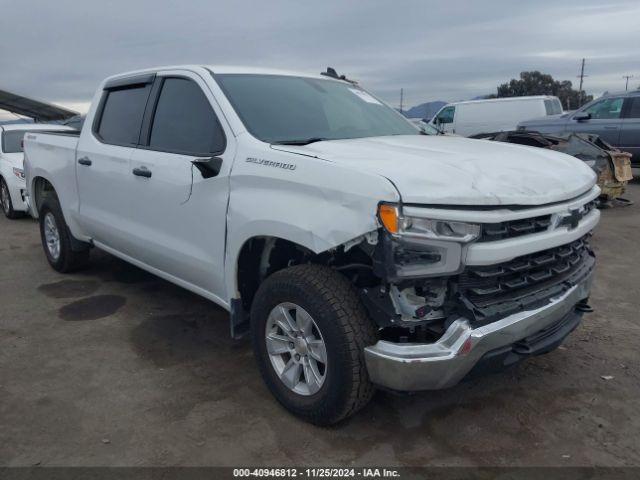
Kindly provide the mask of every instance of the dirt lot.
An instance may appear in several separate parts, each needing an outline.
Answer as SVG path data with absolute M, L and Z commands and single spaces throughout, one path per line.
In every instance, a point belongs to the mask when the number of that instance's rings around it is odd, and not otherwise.
M 107 255 L 94 250 L 92 268 L 80 274 L 61 276 L 49 268 L 41 249 L 37 225 L 31 220 L 8 221 L 0 218 L 0 465 L 416 465 L 640 465 L 640 363 L 639 359 L 640 261 L 640 184 L 634 184 L 627 196 L 637 202 L 635 206 L 606 210 L 593 242 L 600 259 L 592 303 L 596 310 L 558 351 L 526 362 L 513 370 L 472 381 L 446 391 L 405 396 L 378 393 L 371 404 L 356 417 L 334 429 L 322 429 L 300 422 L 281 408 L 270 396 L 259 377 L 248 343 L 229 340 L 227 314 L 213 304 Z

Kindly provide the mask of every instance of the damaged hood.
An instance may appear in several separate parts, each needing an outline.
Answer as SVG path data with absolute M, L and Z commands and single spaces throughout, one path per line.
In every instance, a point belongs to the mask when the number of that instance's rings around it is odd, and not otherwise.
M 562 201 L 576 197 L 592 188 L 596 180 L 594 172 L 581 161 L 571 156 L 544 149 L 455 137 L 439 136 L 410 135 L 324 141 L 302 146 L 272 145 L 273 149 L 314 157 L 370 172 L 374 172 L 388 179 L 397 187 L 404 203 L 464 205 L 538 205 Z

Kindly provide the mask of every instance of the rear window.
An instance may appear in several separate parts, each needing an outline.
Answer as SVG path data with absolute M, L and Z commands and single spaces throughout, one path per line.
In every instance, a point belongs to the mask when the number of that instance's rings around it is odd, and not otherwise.
M 138 143 L 141 124 L 147 100 L 151 86 L 147 85 L 130 88 L 107 91 L 97 133 L 101 140 L 106 143 L 120 145 L 134 145 Z
M 17 130 L 13 131 L 7 131 L 3 132 L 2 139 L 2 151 L 5 153 L 19 153 L 23 151 L 22 141 L 24 136 L 27 132 L 23 130 Z
M 544 100 L 544 104 L 546 113 L 546 115 L 555 115 L 563 113 L 562 107 L 561 103 L 559 99 L 555 98 L 556 99 L 550 99 Z

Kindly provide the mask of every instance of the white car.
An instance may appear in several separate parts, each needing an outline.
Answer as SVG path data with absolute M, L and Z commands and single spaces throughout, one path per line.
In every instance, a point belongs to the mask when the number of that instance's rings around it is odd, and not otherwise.
M 7 218 L 14 219 L 24 215 L 28 210 L 28 206 L 25 200 L 25 180 L 23 166 L 23 138 L 25 133 L 31 131 L 53 131 L 68 130 L 70 128 L 56 125 L 21 123 L 23 124 L 9 124 L 0 126 L 0 202 L 3 211 Z
M 534 118 L 545 116 L 557 115 L 562 113 L 562 104 L 556 96 L 524 96 L 516 97 L 476 100 L 451 103 L 442 107 L 430 122 L 434 127 L 446 133 L 469 137 L 474 135 L 514 130 L 520 122 Z
M 230 329 L 234 338 L 250 332 L 258 365 L 269 390 L 288 410 L 316 424 L 331 424 L 350 416 L 368 402 L 376 386 L 402 391 L 444 389 L 483 368 L 508 365 L 526 357 L 551 351 L 578 325 L 587 304 L 595 260 L 587 239 L 600 218 L 593 204 L 599 193 L 594 172 L 579 159 L 552 151 L 456 137 L 423 135 L 397 112 L 359 86 L 335 74 L 326 76 L 245 68 L 188 66 L 151 69 L 114 76 L 100 84 L 79 136 L 31 132 L 25 136 L 25 171 L 32 212 L 39 220 L 44 252 L 54 270 L 65 272 L 85 266 L 95 246 L 215 302 L 230 312 Z

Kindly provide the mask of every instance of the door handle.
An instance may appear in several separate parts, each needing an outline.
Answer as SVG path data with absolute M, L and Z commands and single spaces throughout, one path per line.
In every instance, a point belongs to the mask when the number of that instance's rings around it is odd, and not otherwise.
M 92 161 L 87 157 L 86 156 L 79 159 L 78 160 L 79 165 L 90 166 L 92 165 Z
M 604 129 L 607 130 L 616 130 L 620 127 L 618 126 L 605 126 Z
M 152 176 L 152 172 L 145 167 L 140 167 L 142 168 L 134 168 L 132 172 L 133 174 L 134 175 L 143 177 L 147 178 L 151 178 Z

